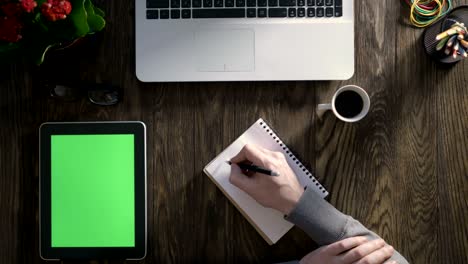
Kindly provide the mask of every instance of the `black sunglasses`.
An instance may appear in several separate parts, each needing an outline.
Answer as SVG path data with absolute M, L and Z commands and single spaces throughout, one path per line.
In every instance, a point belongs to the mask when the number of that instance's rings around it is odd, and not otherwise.
M 50 96 L 54 98 L 66 101 L 73 101 L 81 98 L 87 96 L 88 100 L 94 104 L 102 106 L 108 106 L 117 104 L 121 99 L 121 93 L 119 88 L 105 83 L 100 84 L 85 84 L 77 86 L 55 84 L 51 85 L 47 85 L 50 89 Z

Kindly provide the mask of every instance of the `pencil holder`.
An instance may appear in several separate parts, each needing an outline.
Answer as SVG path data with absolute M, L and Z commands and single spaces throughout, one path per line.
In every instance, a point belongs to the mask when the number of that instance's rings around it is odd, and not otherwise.
M 443 18 L 426 29 L 423 34 L 423 43 L 426 53 L 438 62 L 446 64 L 452 64 L 468 57 L 468 34 L 467 30 L 468 26 L 468 5 L 464 5 L 453 9 Z

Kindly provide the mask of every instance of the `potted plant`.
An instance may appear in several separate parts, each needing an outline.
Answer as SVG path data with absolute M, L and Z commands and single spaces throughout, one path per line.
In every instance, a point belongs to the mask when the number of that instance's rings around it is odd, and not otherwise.
M 31 60 L 38 65 L 43 63 L 46 52 L 52 48 L 68 45 L 79 39 L 102 30 L 105 26 L 104 13 L 102 10 L 94 6 L 91 0 L 0 0 L 0 62 L 9 62 L 24 56 Z

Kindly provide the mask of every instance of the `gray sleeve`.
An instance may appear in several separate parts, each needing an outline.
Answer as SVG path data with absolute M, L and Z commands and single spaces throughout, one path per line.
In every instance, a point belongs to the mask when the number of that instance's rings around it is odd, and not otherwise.
M 358 221 L 347 215 L 343 214 L 322 198 L 311 189 L 307 189 L 296 206 L 285 219 L 302 228 L 314 241 L 320 245 L 327 245 L 346 238 L 354 236 L 365 236 L 370 240 L 378 239 L 379 236 L 365 227 Z M 408 264 L 408 261 L 395 250 L 395 252 L 391 259 L 396 261 L 400 264 Z

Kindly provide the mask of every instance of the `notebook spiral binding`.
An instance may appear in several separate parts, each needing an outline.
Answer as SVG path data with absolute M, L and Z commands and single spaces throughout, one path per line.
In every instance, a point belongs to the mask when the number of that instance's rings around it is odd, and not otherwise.
M 267 125 L 263 119 L 259 119 L 257 123 L 258 124 L 265 130 L 282 149 L 284 155 L 290 158 L 295 164 L 298 169 L 303 171 L 307 177 L 308 175 L 309 179 L 311 179 L 313 184 L 326 196 L 328 196 L 328 192 L 318 181 L 310 172 L 296 157 L 292 152 L 286 145 L 286 144 L 281 141 L 279 137 L 270 126 Z M 308 185 L 304 187 L 305 190 L 308 186 Z

